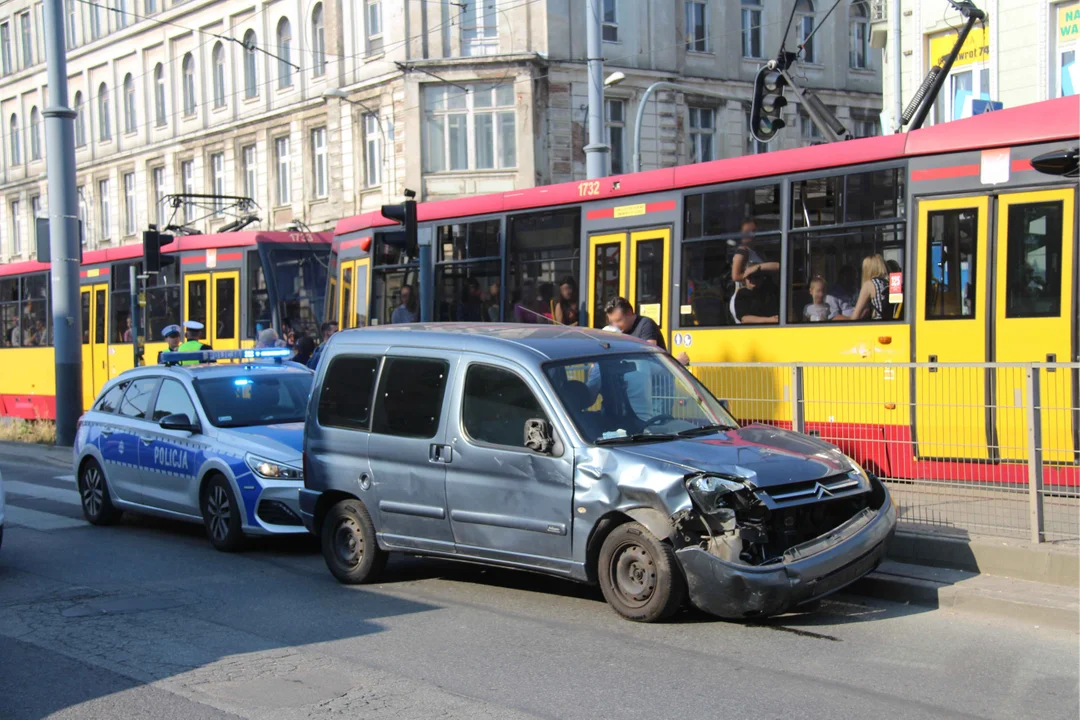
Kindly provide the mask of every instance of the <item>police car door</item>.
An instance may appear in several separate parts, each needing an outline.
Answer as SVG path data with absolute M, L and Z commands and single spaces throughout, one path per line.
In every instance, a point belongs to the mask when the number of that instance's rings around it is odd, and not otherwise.
M 142 377 L 134 380 L 129 384 L 120 403 L 111 432 L 102 442 L 102 455 L 105 462 L 105 470 L 108 482 L 122 499 L 138 503 L 143 503 L 141 490 L 140 437 L 149 423 L 146 419 L 159 379 L 155 377 Z
M 182 383 L 176 379 L 164 378 L 154 403 L 153 411 L 140 439 L 140 458 L 144 471 L 142 475 L 142 490 L 145 504 L 160 509 L 197 516 L 199 512 L 196 474 L 198 470 L 202 446 L 200 434 L 186 431 L 162 429 L 159 423 L 166 416 L 182 413 L 193 423 L 199 423 L 200 419 L 190 395 Z

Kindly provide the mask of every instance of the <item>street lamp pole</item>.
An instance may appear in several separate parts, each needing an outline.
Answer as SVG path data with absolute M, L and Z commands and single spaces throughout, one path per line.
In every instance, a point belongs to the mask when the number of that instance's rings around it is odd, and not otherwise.
M 596 179 L 607 175 L 607 159 L 609 148 L 604 139 L 604 91 L 602 45 L 602 0 L 588 0 L 586 7 L 588 102 L 588 143 L 585 147 L 587 179 Z
M 730 97 L 721 93 L 686 85 L 663 81 L 658 81 L 649 86 L 644 92 L 638 105 L 634 127 L 633 162 L 632 172 L 641 172 L 641 131 L 646 104 L 653 92 L 659 89 L 665 89 L 680 90 L 687 93 L 725 99 L 730 99 Z

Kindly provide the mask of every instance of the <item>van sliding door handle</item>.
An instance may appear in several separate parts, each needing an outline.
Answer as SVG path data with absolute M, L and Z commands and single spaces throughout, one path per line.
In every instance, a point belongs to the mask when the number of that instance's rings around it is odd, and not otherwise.
M 438 444 L 431 444 L 429 451 L 429 461 L 435 463 L 442 463 L 447 464 L 451 462 L 452 458 L 452 450 L 450 446 Z

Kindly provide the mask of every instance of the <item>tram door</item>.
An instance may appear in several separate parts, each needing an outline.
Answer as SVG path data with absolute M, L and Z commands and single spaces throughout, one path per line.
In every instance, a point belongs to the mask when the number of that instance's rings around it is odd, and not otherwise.
M 338 316 L 340 330 L 359 327 L 364 327 L 369 324 L 368 315 L 368 290 L 370 258 L 341 262 L 339 269 L 340 286 Z
M 651 318 L 659 325 L 670 348 L 669 328 L 667 321 L 667 303 L 670 292 L 670 252 L 671 230 L 666 227 L 625 233 L 595 235 L 590 237 L 590 250 L 588 307 L 590 312 L 590 325 L 595 328 L 602 328 L 607 324 L 604 307 L 609 300 L 618 296 L 627 297 L 637 313 Z
M 97 394 L 108 379 L 108 347 L 106 331 L 106 322 L 108 315 L 108 283 L 81 287 L 80 297 L 82 320 L 82 342 L 83 392 L 84 410 L 89 408 Z
M 627 233 L 592 235 L 589 241 L 589 262 L 588 297 L 589 321 L 592 328 L 601 329 L 607 324 L 604 308 L 609 299 L 627 295 L 627 277 L 625 272 L 627 252 Z
M 990 255 L 988 251 L 989 198 L 981 197 L 923 201 L 919 202 L 918 254 L 916 286 L 915 361 L 921 363 L 982 363 L 988 361 L 988 301 Z M 977 367 L 944 369 L 931 366 L 913 370 L 916 455 L 925 459 L 989 459 L 992 440 L 990 436 L 989 383 L 988 371 Z
M 218 272 L 190 274 L 184 277 L 184 321 L 194 321 L 202 323 L 205 327 L 203 341 L 217 350 L 239 349 L 239 304 L 238 300 L 239 270 L 227 270 Z
M 1073 267 L 1076 248 L 1075 192 L 1074 188 L 1003 194 L 998 198 L 994 312 L 994 359 L 998 362 L 1070 362 L 1075 356 L 1073 326 L 1078 310 L 1074 305 Z M 1077 449 L 1073 415 L 1075 371 L 1067 369 L 1044 370 L 1039 374 L 1043 456 L 1044 462 L 1074 462 Z M 996 387 L 996 417 L 1000 440 L 1002 459 L 1021 460 L 1027 458 L 1026 373 L 1017 367 L 997 370 Z

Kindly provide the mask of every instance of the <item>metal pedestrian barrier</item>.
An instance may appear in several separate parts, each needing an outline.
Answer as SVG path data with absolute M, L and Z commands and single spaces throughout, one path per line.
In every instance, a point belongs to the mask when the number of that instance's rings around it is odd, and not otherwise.
M 1080 363 L 694 363 L 690 370 L 719 399 L 726 400 L 733 415 L 743 424 L 757 422 L 806 433 L 834 444 L 887 483 L 898 504 L 900 521 L 907 530 L 1029 538 L 1033 541 L 1080 541 Z

